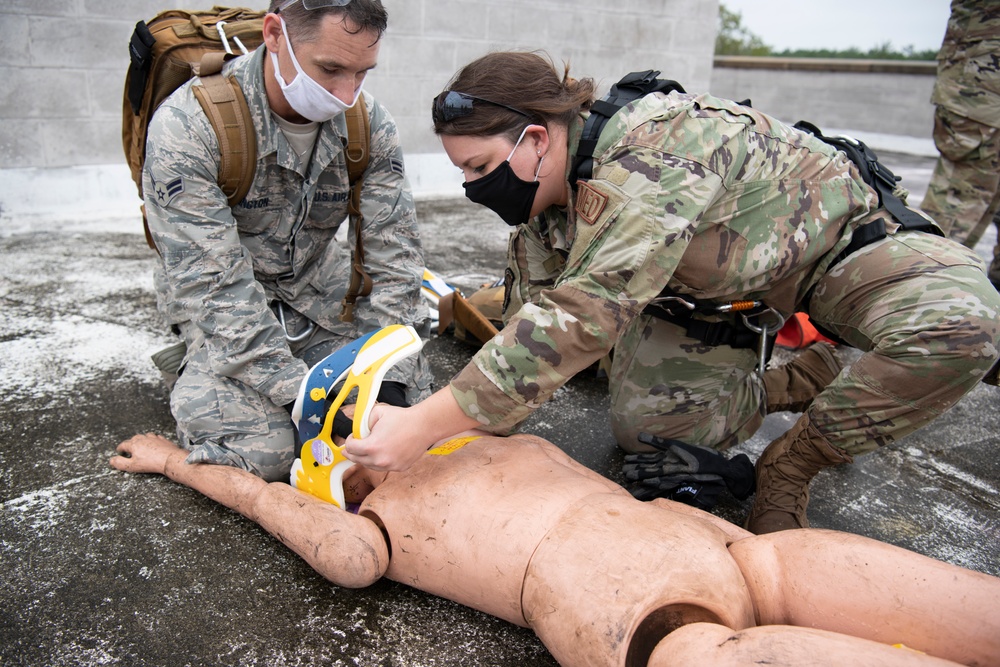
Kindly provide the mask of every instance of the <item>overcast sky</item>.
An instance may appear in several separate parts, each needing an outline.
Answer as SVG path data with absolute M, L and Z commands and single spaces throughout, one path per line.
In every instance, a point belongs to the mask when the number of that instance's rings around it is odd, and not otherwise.
M 950 0 L 719 0 L 726 8 L 742 15 L 742 24 L 775 50 L 792 49 L 830 49 L 839 50 L 854 47 L 864 50 L 889 42 L 898 50 L 912 45 L 917 51 L 940 48 L 950 11 Z

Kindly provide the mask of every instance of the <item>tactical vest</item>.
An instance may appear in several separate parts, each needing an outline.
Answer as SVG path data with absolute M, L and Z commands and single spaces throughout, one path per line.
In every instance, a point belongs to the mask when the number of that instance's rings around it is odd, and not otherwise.
M 750 324 L 751 320 L 768 312 L 777 313 L 760 301 L 741 301 L 724 304 L 692 298 L 665 288 L 643 312 L 684 327 L 688 336 L 711 346 L 726 345 L 736 348 L 760 348 L 762 362 L 769 356 L 771 346 L 765 338 L 777 332 L 783 322 L 772 328 Z M 659 71 L 647 70 L 628 74 L 613 86 L 604 98 L 593 103 L 590 116 L 585 123 L 572 171 L 575 176 L 571 185 L 575 192 L 579 180 L 589 180 L 593 174 L 593 158 L 600 135 L 609 119 L 627 104 L 653 92 L 686 92 L 677 81 L 658 79 Z M 944 236 L 939 227 L 928 218 L 907 207 L 894 191 L 899 178 L 880 162 L 877 155 L 863 142 L 844 136 L 827 137 L 814 125 L 806 121 L 800 121 L 792 127 L 812 134 L 822 141 L 842 152 L 856 165 L 864 182 L 876 191 L 880 203 L 905 230 L 918 230 Z M 831 266 L 854 252 L 886 236 L 884 221 L 880 219 L 856 229 L 851 242 L 832 262 Z M 723 321 L 712 322 L 693 318 L 694 313 L 713 316 L 725 313 L 742 314 L 733 324 Z M 739 104 L 750 106 L 747 99 Z

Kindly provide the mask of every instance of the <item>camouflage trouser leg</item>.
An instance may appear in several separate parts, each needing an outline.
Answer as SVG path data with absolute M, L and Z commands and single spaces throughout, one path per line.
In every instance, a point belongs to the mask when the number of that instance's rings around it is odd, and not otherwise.
M 249 471 L 268 481 L 287 481 L 292 463 L 297 456 L 295 449 L 295 430 L 288 411 L 239 381 L 219 376 L 213 371 L 205 346 L 197 338 L 192 325 L 182 326 L 188 340 L 189 351 L 184 368 L 171 393 L 171 410 L 176 420 L 179 444 L 192 452 L 185 461 L 189 463 L 209 463 L 232 466 Z M 292 353 L 311 366 L 350 341 L 318 327 L 311 337 L 292 346 Z M 289 321 L 289 331 L 300 331 L 303 327 L 294 325 Z
M 1000 206 L 1000 130 L 958 115 L 942 107 L 937 107 L 933 136 L 940 154 L 921 208 L 937 221 L 949 237 L 970 248 L 975 247 L 992 221 Z
M 992 261 L 988 270 L 988 276 L 991 281 L 998 291 L 1000 291 L 1000 207 L 994 215 L 993 223 L 996 230 L 997 238 L 994 248 Z
M 757 351 L 726 346 L 710 347 L 686 336 L 680 327 L 648 315 L 641 315 L 626 331 L 615 347 L 610 378 L 612 429 L 618 443 L 627 452 L 650 450 L 635 439 L 639 432 L 648 432 L 658 436 L 722 450 L 749 438 L 758 429 L 764 418 L 765 405 L 763 384 L 754 371 L 757 359 Z
M 852 455 L 863 454 L 915 431 L 946 411 L 979 382 L 996 360 L 1000 343 L 1000 294 L 990 285 L 983 271 L 982 260 L 969 249 L 926 233 L 904 231 L 863 248 L 832 268 L 817 286 L 808 309 L 811 319 L 865 353 L 812 401 L 807 414 L 832 445 Z

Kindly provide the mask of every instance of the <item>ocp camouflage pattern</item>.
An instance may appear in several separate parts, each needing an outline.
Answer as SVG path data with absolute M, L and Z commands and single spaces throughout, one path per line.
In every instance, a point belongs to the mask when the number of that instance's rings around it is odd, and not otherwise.
M 466 412 L 497 433 L 512 430 L 569 378 L 603 356 L 623 337 L 642 343 L 644 333 L 626 334 L 649 319 L 638 315 L 666 285 L 678 293 L 720 302 L 759 298 L 786 317 L 799 309 L 858 227 L 881 217 L 891 233 L 898 229 L 846 157 L 810 135 L 795 130 L 754 109 L 707 95 L 651 94 L 627 106 L 610 120 L 597 145 L 593 180 L 581 185 L 566 213 L 553 208 L 516 231 L 509 246 L 509 264 L 513 274 L 506 326 L 452 382 L 452 391 Z M 981 362 L 997 353 L 994 341 L 982 341 Z M 583 118 L 571 128 L 570 154 L 575 153 Z M 746 392 L 750 412 L 758 409 L 760 391 Z M 705 346 L 693 345 L 689 355 L 696 359 Z M 729 423 L 720 430 L 732 432 L 739 426 Z M 616 348 L 615 357 L 635 352 Z M 753 367 L 752 351 L 743 361 Z M 720 442 L 697 442 L 716 447 Z
M 938 70 L 931 101 L 936 105 L 933 138 L 940 155 L 921 207 L 938 220 L 951 238 L 971 248 L 975 247 L 991 223 L 1000 228 L 1000 137 L 1000 3 L 988 0 L 953 0 L 947 29 L 938 58 Z M 995 285 L 1000 285 L 1000 242 L 995 247 L 988 275 Z

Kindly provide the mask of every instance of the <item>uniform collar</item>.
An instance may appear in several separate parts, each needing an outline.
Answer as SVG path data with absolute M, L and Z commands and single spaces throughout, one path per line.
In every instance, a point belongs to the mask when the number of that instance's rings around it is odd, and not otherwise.
M 277 153 L 277 163 L 286 168 L 300 173 L 306 166 L 301 164 L 272 115 L 264 82 L 264 65 L 267 49 L 262 45 L 249 55 L 233 59 L 224 74 L 235 76 L 244 93 L 255 127 L 259 129 L 256 140 L 259 157 Z M 344 143 L 342 139 L 347 137 L 345 116 L 341 114 L 332 120 L 321 124 L 314 161 L 322 169 L 343 149 Z

